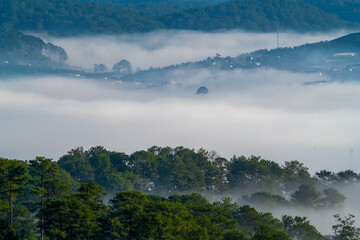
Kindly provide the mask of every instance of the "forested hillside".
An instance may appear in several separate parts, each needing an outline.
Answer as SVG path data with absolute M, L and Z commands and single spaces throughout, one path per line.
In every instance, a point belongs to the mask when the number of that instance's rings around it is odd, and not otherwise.
M 180 13 L 176 13 L 160 17 L 161 22 L 166 23 L 172 28 L 206 30 L 224 29 L 239 28 L 254 31 L 276 31 L 277 24 L 283 29 L 302 31 L 313 31 L 326 30 L 351 26 L 350 24 L 343 21 L 334 15 L 328 14 L 316 8 L 309 4 L 298 1 L 288 0 L 259 0 L 255 1 L 249 0 L 237 0 L 203 8 L 194 8 L 186 10 Z
M 333 0 L 329 1 L 325 0 L 303 0 L 301 1 L 309 3 L 312 5 L 320 9 L 329 13 L 335 14 L 341 18 L 342 19 L 353 22 L 360 22 L 360 1 L 358 0 Z
M 0 239 L 35 239 L 42 234 L 51 239 L 253 239 L 285 239 L 314 240 L 325 238 L 310 223 L 305 217 L 293 217 L 284 215 L 281 220 L 275 218 L 269 213 L 262 213 L 249 206 L 266 205 L 271 207 L 294 208 L 300 206 L 316 209 L 323 208 L 333 208 L 342 204 L 345 198 L 337 189 L 359 186 L 360 176 L 351 170 L 334 173 L 323 169 L 312 177 L 305 166 L 297 161 L 290 161 L 281 166 L 275 162 L 256 157 L 235 156 L 229 160 L 219 156 L 214 152 L 208 152 L 202 149 L 197 151 L 182 147 L 172 148 L 155 146 L 149 149 L 135 152 L 130 155 L 119 152 L 109 151 L 102 147 L 98 146 L 85 150 L 80 147 L 71 150 L 56 162 L 44 157 L 39 157 L 25 162 L 0 158 Z M 359 231 L 337 216 L 338 223 L 334 237 L 341 233 L 342 229 L 351 232 Z M 205 194 L 215 201 L 211 203 L 198 193 Z M 236 196 L 237 202 L 232 201 L 230 197 L 223 196 Z M 347 220 L 354 218 L 348 215 Z
M 254 31 L 275 31 L 278 23 L 282 30 L 307 31 L 316 31 L 347 27 L 358 27 L 358 23 L 352 23 L 341 20 L 338 16 L 326 13 L 307 3 L 291 0 L 273 0 L 269 1 L 261 0 L 238 0 L 201 7 L 194 7 L 186 9 L 186 5 L 182 4 L 178 5 L 149 3 L 139 4 L 102 4 L 94 2 L 80 2 L 76 0 L 42 0 L 34 1 L 28 0 L 24 1 L 18 0 L 2 0 L 0 4 L 0 27 L 12 28 L 20 30 L 45 31 L 51 34 L 73 35 L 80 34 L 107 33 L 107 34 L 151 31 L 157 29 L 181 29 L 214 30 L 239 28 Z
M 175 0 L 155 0 L 157 1 L 151 0 L 79 0 L 82 2 L 95 2 L 105 4 L 156 4 L 177 5 L 195 6 L 198 5 L 206 5 L 216 3 L 230 1 L 228 0 L 180 0 L 182 1 Z
M 51 65 L 62 64 L 68 59 L 66 52 L 61 48 L 50 43 L 46 43 L 39 38 L 33 36 L 27 35 L 17 31 L 6 29 L 0 29 L 1 32 L 0 37 L 0 64 L 6 64 L 35 65 Z
M 335 173 L 323 170 L 311 177 L 306 167 L 298 161 L 290 161 L 281 166 L 275 162 L 255 157 L 234 156 L 230 161 L 219 156 L 214 152 L 208 152 L 202 149 L 196 151 L 182 147 L 172 148 L 168 147 L 162 148 L 155 146 L 149 149 L 135 152 L 130 155 L 119 152 L 109 151 L 99 146 L 85 150 L 81 147 L 73 149 L 63 156 L 56 162 L 44 157 L 38 157 L 29 161 L 10 160 L 0 157 L 0 239 L 37 239 L 41 234 L 49 239 L 238 239 L 247 240 L 274 239 L 278 240 L 294 238 L 301 240 L 312 240 L 325 239 L 305 217 L 293 217 L 285 215 L 280 219 L 276 219 L 269 213 L 259 212 L 248 205 L 266 204 L 291 207 L 302 206 L 313 208 L 332 208 L 344 202 L 344 197 L 336 188 L 358 186 L 360 176 L 350 170 Z M 337 216 L 338 225 L 334 225 L 335 234 L 334 239 L 341 234 L 353 234 L 357 229 Z M 222 196 L 243 196 L 242 200 L 235 202 L 229 197 Z M 215 200 L 211 203 L 198 193 L 202 193 Z M 349 216 L 345 218 L 352 221 L 353 216 Z

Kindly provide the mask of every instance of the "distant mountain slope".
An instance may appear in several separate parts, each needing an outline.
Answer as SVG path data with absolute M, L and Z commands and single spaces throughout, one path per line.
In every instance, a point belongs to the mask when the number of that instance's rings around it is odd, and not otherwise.
M 276 30 L 277 23 L 282 30 L 305 31 L 320 31 L 346 27 L 359 27 L 360 24 L 354 24 L 342 20 L 337 16 L 326 13 L 307 3 L 294 0 L 238 0 L 202 7 L 196 7 L 184 10 L 179 9 L 175 14 L 173 7 L 164 8 L 163 12 L 173 12 L 169 14 L 161 15 L 162 10 L 154 5 L 145 5 L 141 8 L 125 7 L 88 2 L 81 2 L 73 0 L 0 0 L 0 27 L 12 28 L 20 30 L 45 31 L 51 34 L 64 35 L 90 34 L 99 33 L 111 34 L 120 33 L 143 32 L 159 29 L 176 29 L 215 30 L 239 28 L 254 31 L 268 32 Z
M 258 31 L 275 31 L 278 23 L 282 29 L 290 29 L 300 31 L 307 31 L 328 30 L 332 28 L 339 28 L 352 26 L 349 23 L 342 20 L 337 16 L 326 13 L 307 3 L 291 0 L 237 0 L 210 6 L 204 8 L 194 8 L 186 10 L 182 12 L 162 16 L 159 20 L 165 25 L 172 28 L 185 29 L 198 29 L 207 30 L 224 29 L 239 28 Z
M 344 81 L 348 79 L 359 79 L 360 73 L 360 33 L 354 33 L 330 41 L 326 41 L 310 44 L 306 44 L 294 47 L 258 50 L 250 53 L 241 54 L 235 57 L 222 57 L 218 55 L 212 58 L 208 58 L 197 62 L 190 62 L 159 68 L 153 68 L 125 76 L 122 79 L 129 81 L 141 82 L 146 86 L 157 85 L 159 86 L 168 84 L 169 78 L 169 72 L 180 69 L 186 69 L 186 71 L 191 71 L 205 68 L 211 70 L 224 70 L 231 71 L 235 69 L 253 69 L 270 68 L 288 71 L 292 71 L 308 73 L 319 73 L 319 80 L 330 79 Z
M 11 30 L 0 29 L 0 64 L 8 63 L 13 64 L 20 64 L 45 65 L 62 64 L 68 59 L 66 52 L 61 48 L 50 43 L 46 43 L 39 38 L 33 36 L 27 35 L 17 31 Z
M 360 33 L 354 33 L 330 41 L 326 41 L 310 44 L 306 44 L 295 47 L 287 48 L 278 48 L 270 50 L 260 50 L 247 54 L 242 54 L 237 57 L 228 59 L 226 58 L 221 58 L 210 60 L 210 62 L 216 61 L 218 67 L 226 69 L 230 69 L 235 67 L 244 68 L 248 68 L 269 67 L 278 69 L 316 72 L 320 72 L 324 71 L 331 72 L 335 69 L 336 71 L 340 69 L 349 72 L 354 76 L 358 77 L 360 72 Z M 356 66 L 356 71 L 350 70 L 352 66 Z M 202 62 L 203 64 L 209 62 L 208 60 Z
M 122 4 L 142 4 L 147 3 L 158 4 L 177 5 L 192 5 L 190 6 L 199 5 L 210 4 L 224 2 L 229 1 L 231 0 L 180 0 L 182 1 L 176 0 L 79 0 L 82 2 L 95 2 L 105 4 L 121 3 Z
M 114 7 L 91 2 L 87 2 L 81 3 L 76 0 L 0 0 L 0 27 L 11 27 L 20 30 L 45 31 L 51 34 L 70 35 L 82 34 L 103 33 L 140 32 L 163 27 L 160 22 L 157 22 L 150 17 L 131 10 Z
M 360 23 L 360 0 L 302 0 L 302 1 L 310 4 L 326 12 L 333 14 L 335 14 L 344 20 Z

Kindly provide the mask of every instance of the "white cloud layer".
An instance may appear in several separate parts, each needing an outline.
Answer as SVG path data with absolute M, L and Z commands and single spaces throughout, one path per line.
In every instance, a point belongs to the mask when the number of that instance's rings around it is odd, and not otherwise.
M 113 64 L 123 59 L 127 59 L 133 64 L 134 68 L 139 67 L 143 69 L 147 69 L 151 66 L 156 67 L 160 67 L 183 62 L 203 60 L 208 57 L 213 57 L 218 53 L 224 56 L 236 56 L 240 54 L 260 49 L 271 49 L 276 47 L 277 43 L 277 38 L 276 33 L 253 33 L 236 30 L 219 32 L 179 31 L 157 31 L 144 34 L 134 34 L 128 35 L 87 37 L 89 36 L 70 38 L 54 38 L 47 36 L 40 36 L 44 39 L 64 48 L 68 54 L 70 64 L 92 69 L 93 64 L 104 63 L 110 70 Z M 350 31 L 344 30 L 335 32 L 307 34 L 287 33 L 280 33 L 280 47 L 286 47 L 296 46 L 302 44 L 333 39 L 344 35 Z
M 273 71 L 259 72 L 238 71 L 230 72 L 219 72 L 210 79 L 206 77 L 211 74 L 204 69 L 196 76 L 198 83 L 207 85 L 210 90 L 209 96 L 198 97 L 193 94 L 198 86 L 190 84 L 178 89 L 140 90 L 130 90 L 121 85 L 114 85 L 84 79 L 42 78 L 17 79 L 0 82 L 0 130 L 2 137 L 0 141 L 0 151 L 2 156 L 11 158 L 30 159 L 38 155 L 45 155 L 56 159 L 72 148 L 79 146 L 89 147 L 101 144 L 110 150 L 131 152 L 156 145 L 163 146 L 176 146 L 181 145 L 192 148 L 204 147 L 209 150 L 215 150 L 225 157 L 230 157 L 234 154 L 257 155 L 282 163 L 287 160 L 298 160 L 304 162 L 313 171 L 323 169 L 337 170 L 352 168 L 356 171 L 360 170 L 359 158 L 360 144 L 360 116 L 359 97 L 360 83 L 337 83 L 315 86 L 302 86 L 303 80 L 315 80 L 317 76 Z M 181 73 L 181 78 L 190 81 L 194 74 Z M 355 150 L 350 160 L 350 148 Z M 175 81 L 179 73 L 172 77 Z

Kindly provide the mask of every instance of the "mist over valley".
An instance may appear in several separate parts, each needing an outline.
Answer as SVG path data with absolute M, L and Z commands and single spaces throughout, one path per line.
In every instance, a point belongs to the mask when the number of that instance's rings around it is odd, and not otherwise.
M 0 140 L 0 239 L 229 239 L 248 240 L 267 239 L 320 240 L 359 239 L 360 139 L 360 56 L 358 1 L 339 0 L 328 3 L 312 0 L 235 1 L 211 0 L 182 1 L 118 0 L 15 1 L 5 0 L 0 6 Z

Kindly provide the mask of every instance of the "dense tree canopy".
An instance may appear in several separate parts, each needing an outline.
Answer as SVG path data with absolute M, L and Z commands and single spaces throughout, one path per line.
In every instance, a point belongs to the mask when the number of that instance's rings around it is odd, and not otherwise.
M 347 27 L 356 27 L 358 23 L 352 23 L 342 20 L 336 15 L 327 13 L 319 9 L 308 3 L 302 1 L 288 0 L 259 0 L 255 1 L 249 0 L 237 0 L 204 6 L 195 4 L 178 3 L 174 5 L 165 3 L 158 3 L 120 4 L 116 3 L 108 4 L 102 4 L 92 1 L 62 0 L 39 0 L 35 1 L 3 0 L 0 4 L 0 27 L 13 28 L 21 30 L 44 31 L 53 34 L 71 35 L 89 33 L 106 33 L 141 32 L 159 29 L 186 29 L 207 30 L 230 29 L 239 28 L 254 31 L 275 31 L 277 24 L 283 29 L 289 29 L 297 31 L 316 31 Z M 346 19 L 358 22 L 351 17 Z
M 246 240 L 261 239 L 300 239 L 319 240 L 324 238 L 305 217 L 284 216 L 280 221 L 267 212 L 260 212 L 251 206 L 287 207 L 332 208 L 339 205 L 344 201 L 344 197 L 337 188 L 341 186 L 358 186 L 358 175 L 350 170 L 334 173 L 324 170 L 317 173 L 312 178 L 305 166 L 297 161 L 286 162 L 284 166 L 260 157 L 234 157 L 229 161 L 213 151 L 209 152 L 203 149 L 197 151 L 182 147 L 160 147 L 154 146 L 146 150 L 137 151 L 129 155 L 120 152 L 110 151 L 100 145 L 86 150 L 80 147 L 71 150 L 56 162 L 43 156 L 27 162 L 0 158 L 0 239 L 35 239 L 40 236 L 51 239 L 225 239 L 242 239 Z M 333 226 L 335 233 L 334 237 L 345 236 L 356 236 L 358 229 L 352 226 L 353 222 L 352 215 L 343 219 L 336 215 L 338 224 Z M 201 193 L 205 194 L 210 198 L 217 199 L 221 196 L 227 195 L 244 196 L 237 202 L 233 202 L 229 196 L 210 203 Z

